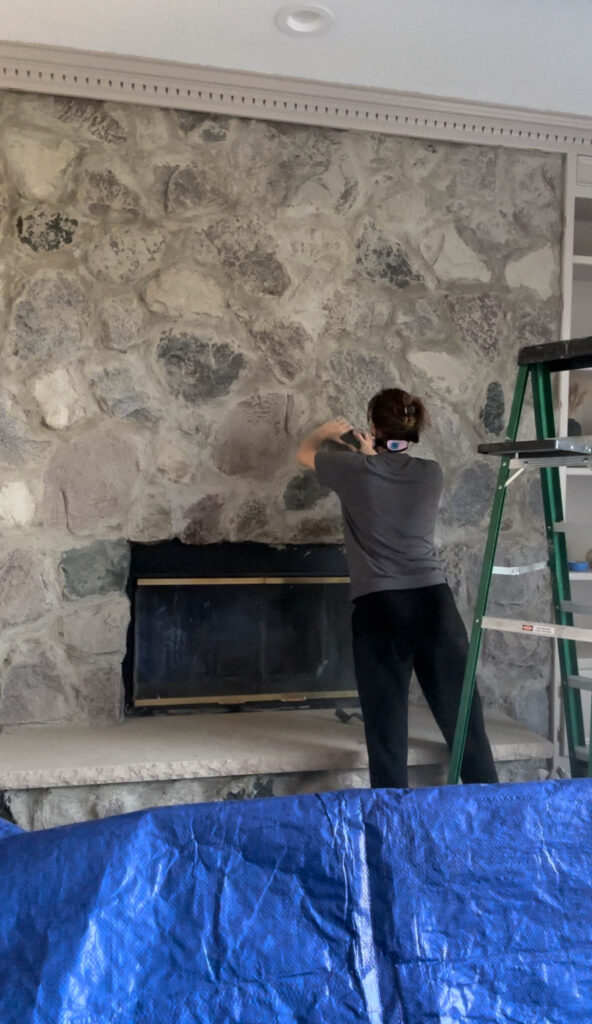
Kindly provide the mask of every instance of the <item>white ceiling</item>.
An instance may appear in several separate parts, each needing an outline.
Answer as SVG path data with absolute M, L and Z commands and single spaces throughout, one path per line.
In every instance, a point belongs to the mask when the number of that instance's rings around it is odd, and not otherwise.
M 275 26 L 274 17 L 286 0 L 0 0 L 0 39 L 133 56 L 365 86 L 573 114 L 592 115 L 592 0 L 319 0 L 335 14 L 333 28 L 323 36 L 302 38 L 283 35 Z

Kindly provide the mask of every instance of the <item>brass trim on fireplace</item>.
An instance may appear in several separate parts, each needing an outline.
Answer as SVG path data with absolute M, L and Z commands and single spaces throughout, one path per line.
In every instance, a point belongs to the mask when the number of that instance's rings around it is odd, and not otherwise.
M 358 698 L 357 691 L 353 690 L 315 691 L 311 693 L 292 693 L 236 695 L 208 697 L 153 698 L 139 699 L 134 700 L 134 706 L 178 705 L 239 703 L 259 701 L 272 701 L 289 702 L 313 699 L 352 698 Z
M 190 578 L 186 577 L 180 578 L 138 578 L 136 582 L 138 586 L 149 586 L 172 585 L 176 586 L 191 585 L 206 585 L 210 584 L 225 585 L 248 584 L 315 584 L 326 583 L 333 584 L 337 583 L 344 584 L 349 583 L 349 577 L 345 576 L 304 577 L 298 576 L 279 577 L 271 576 L 260 576 L 256 577 L 212 577 Z

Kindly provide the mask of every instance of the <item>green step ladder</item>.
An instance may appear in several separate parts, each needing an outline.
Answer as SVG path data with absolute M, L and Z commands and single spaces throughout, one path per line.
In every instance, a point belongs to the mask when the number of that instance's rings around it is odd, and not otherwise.
M 592 630 L 573 626 L 573 613 L 592 615 L 592 607 L 572 602 L 559 470 L 560 466 L 586 466 L 592 470 L 592 437 L 556 438 L 551 373 L 592 367 L 592 337 L 524 347 L 519 353 L 517 378 L 505 443 L 478 445 L 479 453 L 501 455 L 501 460 L 483 562 L 448 776 L 448 784 L 459 783 L 483 631 L 487 629 L 508 631 L 530 636 L 546 636 L 556 639 L 561 680 L 562 702 L 572 777 L 592 775 L 592 742 L 586 747 L 581 690 L 592 691 L 592 679 L 579 675 L 575 641 L 592 642 Z M 527 468 L 538 468 L 540 472 L 548 552 L 548 561 L 525 567 L 503 568 L 494 565 L 496 551 L 508 485 Z M 492 575 L 497 571 L 516 573 L 543 568 L 548 566 L 551 574 L 554 623 L 541 623 L 486 616 L 486 609 Z M 536 430 L 536 441 L 516 441 L 529 375 L 531 379 Z

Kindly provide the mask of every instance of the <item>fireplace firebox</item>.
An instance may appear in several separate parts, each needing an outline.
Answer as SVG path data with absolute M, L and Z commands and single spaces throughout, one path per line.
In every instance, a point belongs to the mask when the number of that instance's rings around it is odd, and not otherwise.
M 259 706 L 332 706 L 355 703 L 356 694 L 351 645 L 347 567 L 343 549 L 335 545 L 289 545 L 277 548 L 255 543 L 191 546 L 175 541 L 156 544 L 132 544 L 129 586 L 132 614 L 124 672 L 128 711 L 247 705 L 252 710 Z

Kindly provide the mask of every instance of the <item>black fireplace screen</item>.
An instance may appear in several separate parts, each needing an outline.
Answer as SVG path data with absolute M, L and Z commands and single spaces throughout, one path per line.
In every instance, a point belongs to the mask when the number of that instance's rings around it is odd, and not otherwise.
M 342 552 L 329 546 L 299 547 L 296 551 L 267 549 L 262 545 L 215 545 L 219 556 L 211 549 L 192 549 L 190 560 L 210 567 L 206 575 L 165 575 L 161 574 L 137 575 L 133 583 L 133 704 L 136 708 L 210 703 L 334 701 L 355 696 L 350 627 L 351 608 Z M 238 575 L 213 575 L 214 568 L 237 563 L 244 571 Z M 248 572 L 257 564 L 267 566 L 266 574 Z M 274 557 L 263 557 L 271 551 Z

